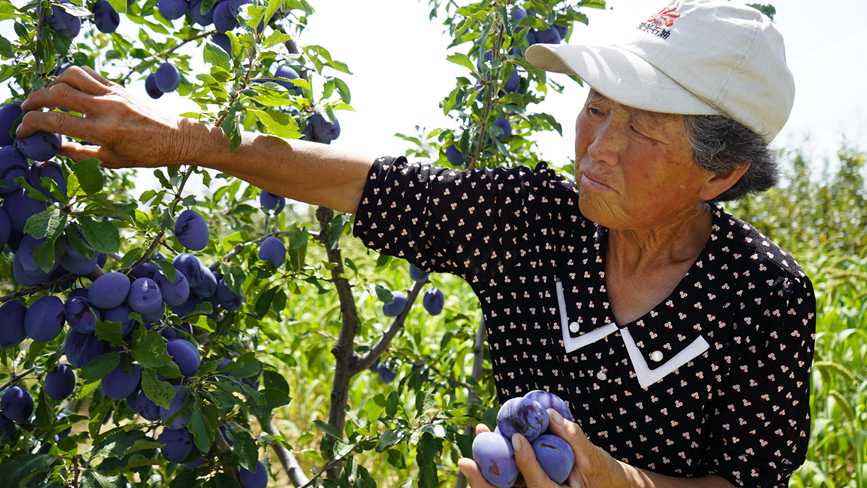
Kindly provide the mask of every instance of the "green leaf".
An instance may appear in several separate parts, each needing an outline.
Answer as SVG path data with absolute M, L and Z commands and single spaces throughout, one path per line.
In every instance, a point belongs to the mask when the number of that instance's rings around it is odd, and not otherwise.
M 41 270 L 45 272 L 50 272 L 54 268 L 56 257 L 55 240 L 46 240 L 35 247 L 33 253 L 34 260 Z
M 255 467 L 258 460 L 258 451 L 254 441 L 250 434 L 245 431 L 233 431 L 235 441 L 234 448 L 234 452 L 238 457 L 241 467 L 250 471 L 256 470 Z
M 105 177 L 100 169 L 101 164 L 99 160 L 91 158 L 92 159 L 86 159 L 72 165 L 72 169 L 79 181 L 81 188 L 89 195 L 95 194 L 102 190 L 105 181 Z M 125 0 L 117 0 L 124 4 Z
M 337 439 L 341 438 L 340 434 L 334 426 L 326 422 L 319 420 L 314 420 L 314 424 L 318 429 L 332 437 Z
M 222 48 L 211 42 L 206 42 L 204 46 L 204 52 L 203 56 L 206 63 L 226 69 L 228 71 L 232 71 L 230 56 Z
M 261 364 L 256 358 L 254 352 L 246 352 L 224 367 L 222 371 L 238 378 L 245 378 L 257 376 L 261 370 Z
M 97 380 L 102 378 L 117 367 L 120 362 L 120 352 L 109 352 L 101 355 L 91 360 L 82 368 L 81 373 L 82 377 L 86 380 L 91 381 Z
M 125 13 L 127 9 L 127 0 L 107 0 L 112 7 L 117 13 Z
M 63 230 L 66 224 L 67 216 L 61 209 L 51 206 L 44 210 L 29 217 L 24 228 L 25 233 L 37 239 L 47 239 L 52 240 L 58 236 Z
M 174 362 L 167 352 L 167 344 L 166 339 L 156 332 L 145 330 L 142 328 L 137 328 L 133 339 L 132 354 L 134 359 L 145 368 L 158 368 Z
M 107 342 L 115 346 L 119 346 L 123 345 L 122 326 L 120 322 L 112 321 L 99 320 L 96 325 L 95 333 L 98 338 Z
M 375 292 L 379 300 L 385 303 L 390 303 L 394 300 L 392 292 L 388 289 L 380 285 L 375 285 Z
M 264 386 L 264 402 L 267 409 L 272 409 L 289 404 L 290 400 L 289 393 L 290 389 L 288 384 L 284 377 L 275 371 L 267 369 L 263 372 Z
M 106 221 L 98 222 L 86 216 L 79 216 L 79 225 L 85 238 L 96 251 L 106 253 L 114 253 L 118 251 L 120 244 L 120 239 L 118 229 L 110 222 Z
M 194 438 L 194 442 L 199 451 L 204 453 L 208 452 L 213 441 L 212 434 L 213 430 L 215 430 L 215 426 L 208 425 L 199 404 L 194 404 L 189 422 L 187 426 Z
M 402 432 L 391 429 L 388 429 L 380 436 L 378 444 L 376 448 L 377 452 L 381 452 L 387 448 L 401 441 L 403 437 Z
M 473 63 L 467 55 L 462 53 L 456 53 L 451 55 L 447 56 L 447 60 L 451 62 L 459 65 L 465 67 L 478 76 L 478 71 Z
M 416 463 L 419 468 L 419 475 L 418 486 L 424 488 L 435 488 L 439 486 L 436 457 L 438 457 L 442 449 L 442 440 L 437 438 L 426 432 L 421 435 L 417 448 Z
M 254 115 L 265 127 L 268 132 L 279 137 L 291 139 L 297 139 L 301 134 L 294 118 L 286 114 L 275 112 L 269 112 L 262 110 L 252 109 L 248 109 L 248 113 Z
M 165 408 L 169 408 L 172 400 L 175 394 L 175 388 L 169 383 L 158 379 L 156 371 L 152 369 L 142 369 L 142 389 L 146 397 L 159 406 Z
M 281 286 L 275 286 L 268 289 L 261 293 L 258 297 L 255 304 L 255 310 L 257 318 L 261 319 L 265 317 L 270 309 L 276 293 L 280 290 Z

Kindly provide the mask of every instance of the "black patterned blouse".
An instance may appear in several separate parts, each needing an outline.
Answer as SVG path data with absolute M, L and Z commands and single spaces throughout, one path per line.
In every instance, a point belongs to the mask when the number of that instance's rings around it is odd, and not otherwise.
M 479 299 L 486 322 L 495 383 L 500 402 L 538 388 L 554 392 L 566 399 L 590 440 L 616 458 L 637 467 L 672 476 L 689 477 L 717 474 L 739 487 L 786 487 L 791 473 L 804 462 L 810 431 L 810 375 L 815 333 L 815 300 L 812 284 L 794 259 L 754 228 L 714 205 L 712 233 L 702 253 L 669 296 L 638 320 L 618 325 L 611 313 L 605 283 L 604 253 L 607 229 L 586 219 L 579 211 L 575 183 L 540 163 L 535 170 L 523 167 L 459 171 L 424 165 L 410 165 L 403 156 L 377 158 L 370 172 L 355 219 L 353 233 L 369 247 L 408 260 L 429 271 L 457 274 L 468 282 Z

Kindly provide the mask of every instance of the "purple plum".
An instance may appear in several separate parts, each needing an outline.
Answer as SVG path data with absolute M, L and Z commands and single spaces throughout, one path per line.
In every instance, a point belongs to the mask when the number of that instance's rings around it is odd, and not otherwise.
M 129 396 L 138 388 L 141 378 L 141 371 L 140 367 L 135 365 L 128 368 L 119 366 L 107 374 L 101 381 L 101 389 L 106 396 L 114 400 L 119 400 L 124 399 Z
M 257 461 L 255 471 L 251 471 L 241 468 L 238 473 L 238 477 L 243 488 L 266 488 L 268 481 L 268 474 L 264 465 L 261 461 Z
M 74 39 L 80 33 L 81 25 L 81 20 L 77 17 L 68 13 L 64 8 L 54 5 L 51 9 L 52 11 L 47 20 L 51 28 L 56 32 L 69 39 Z M 64 0 L 62 3 L 70 3 Z
M 537 460 L 542 468 L 551 480 L 558 484 L 563 484 L 566 480 L 571 472 L 574 464 L 575 456 L 571 447 L 565 440 L 558 436 L 550 434 L 543 434 L 531 443 Z
M 148 262 L 140 263 L 133 268 L 130 273 L 133 278 L 150 278 L 156 280 L 159 270 L 155 264 Z
M 22 285 L 29 286 L 43 283 L 49 280 L 50 274 L 43 271 L 36 263 L 33 256 L 34 249 L 42 244 L 44 240 L 38 240 L 30 236 L 26 235 L 22 237 L 13 259 L 13 275 L 17 283 Z
M 304 139 L 311 141 L 325 144 L 329 144 L 334 140 L 338 138 L 340 134 L 340 128 L 339 121 L 336 120 L 332 123 L 325 119 L 323 115 L 317 112 L 312 115 L 308 120 L 304 130 Z
M 518 22 L 522 19 L 527 17 L 527 11 L 519 6 L 514 6 L 511 11 L 511 18 L 514 22 Z
M 16 423 L 21 424 L 26 423 L 32 414 L 34 405 L 32 397 L 28 391 L 17 385 L 7 388 L 0 400 L 0 409 L 3 415 Z
M 96 4 L 92 7 L 92 12 L 94 16 L 93 20 L 98 30 L 104 33 L 111 33 L 115 32 L 120 22 L 120 17 L 118 13 L 107 0 L 98 0 Z
M 76 296 L 68 299 L 65 305 L 65 312 L 67 321 L 71 328 L 79 332 L 84 333 L 94 332 L 97 320 L 96 312 L 92 309 L 85 298 Z
M 87 258 L 76 250 L 73 246 L 66 245 L 64 254 L 58 261 L 61 267 L 70 273 L 80 276 L 88 276 L 96 270 L 98 257 L 95 255 L 91 258 Z
M 109 272 L 96 279 L 91 285 L 88 292 L 88 299 L 90 303 L 99 308 L 104 309 L 111 309 L 119 306 L 125 302 L 130 290 L 130 280 L 125 274 L 118 272 Z
M 31 216 L 43 211 L 48 207 L 45 202 L 34 199 L 28 196 L 23 189 L 7 195 L 3 207 L 9 216 L 13 228 L 19 232 L 23 232 L 27 221 Z
M 173 266 L 178 270 L 182 272 L 188 280 L 191 292 L 200 298 L 208 298 L 214 295 L 217 289 L 217 281 L 212 271 L 201 263 L 194 255 L 183 253 L 175 257 L 173 261 Z
M 412 263 L 409 263 L 409 274 L 412 281 L 418 282 L 422 282 L 427 281 L 429 273 L 426 271 L 416 266 Z
M 260 207 L 264 210 L 273 210 L 275 214 L 281 212 L 285 205 L 285 198 L 271 193 L 264 190 L 262 190 L 259 197 Z
M 185 426 L 189 420 L 189 413 L 180 412 L 187 398 L 187 393 L 183 386 L 179 385 L 174 385 L 175 393 L 168 409 L 159 406 L 159 413 L 161 421 L 171 429 L 179 429 Z
M 498 488 L 509 488 L 514 485 L 519 475 L 518 469 L 514 459 L 514 452 L 510 442 L 501 435 L 495 432 L 484 432 L 479 434 L 474 438 L 472 446 L 473 459 L 476 461 L 483 476 L 488 482 Z
M 213 34 L 211 38 L 212 42 L 218 46 L 231 56 L 232 52 L 231 40 L 226 34 L 217 32 Z
M 28 168 L 26 158 L 12 145 L 0 147 L 0 195 L 14 192 L 20 189 L 20 185 L 14 180 L 19 176 L 26 177 L 28 173 Z
M 155 281 L 149 278 L 137 278 L 131 285 L 127 301 L 128 304 L 131 309 L 142 314 L 153 315 L 163 311 L 163 298 L 159 287 Z
M 14 141 L 13 129 L 17 124 L 18 119 L 23 114 L 19 103 L 10 103 L 0 106 L 0 147 L 12 145 Z
M 209 232 L 207 224 L 200 214 L 190 209 L 185 209 L 177 218 L 174 228 L 175 235 L 179 242 L 187 248 L 193 250 L 202 250 L 207 246 L 209 237 Z
M 424 294 L 422 304 L 426 311 L 430 314 L 435 316 L 441 313 L 444 306 L 444 296 L 441 290 L 437 288 L 432 288 Z
M 167 351 L 177 365 L 181 373 L 185 376 L 193 376 L 198 370 L 201 363 L 201 359 L 198 350 L 194 344 L 184 339 L 173 339 L 168 341 L 167 347 Z
M 135 324 L 129 316 L 130 310 L 126 303 L 110 309 L 101 311 L 101 318 L 105 321 L 117 322 L 121 324 L 121 333 L 124 337 L 134 329 Z
M 547 430 L 549 422 L 549 416 L 546 409 L 537 401 L 520 397 L 515 397 L 504 403 L 499 410 L 497 417 L 497 426 L 504 437 L 510 439 L 514 433 L 521 433 L 530 443 Z
M 262 241 L 259 246 L 258 256 L 261 259 L 269 262 L 272 266 L 277 267 L 281 266 L 285 260 L 285 248 L 281 240 L 274 236 L 269 236 Z
M 26 336 L 24 324 L 25 315 L 27 310 L 25 305 L 21 302 L 17 300 L 12 300 L 0 305 L 0 347 L 16 346 L 21 343 Z
M 27 336 L 35 340 L 47 342 L 55 338 L 60 332 L 65 322 L 65 311 L 63 303 L 59 298 L 52 296 L 43 296 L 32 303 L 25 314 L 25 318 L 24 325 Z
M 71 366 L 77 368 L 84 366 L 93 359 L 105 353 L 109 352 L 110 348 L 109 343 L 99 340 L 93 333 L 81 333 L 71 329 L 67 334 L 64 344 L 64 352 Z
M 60 135 L 54 133 L 38 132 L 21 139 L 15 140 L 15 146 L 21 154 L 30 159 L 38 161 L 46 161 L 56 156 L 61 146 L 61 139 Z
M 59 365 L 46 374 L 44 386 L 48 396 L 57 401 L 60 401 L 68 397 L 74 389 L 75 383 L 75 375 L 73 370 L 69 366 L 65 365 Z
M 159 419 L 159 407 L 145 395 L 141 389 L 139 389 L 128 397 L 127 398 L 127 403 L 130 408 L 147 420 L 153 421 Z
M 0 206 L 0 250 L 2 250 L 3 246 L 8 242 L 12 231 L 12 224 L 7 212 Z
M 157 88 L 163 93 L 167 93 L 175 91 L 178 87 L 180 83 L 180 75 L 177 69 L 173 64 L 164 61 L 158 68 L 154 74 L 155 76 L 154 80 Z
M 464 157 L 463 155 L 454 144 L 452 144 L 446 148 L 445 153 L 447 160 L 454 165 L 458 166 L 462 166 L 464 163 Z
M 184 273 L 179 270 L 175 270 L 175 280 L 173 283 L 162 273 L 156 273 L 154 279 L 159 287 L 162 297 L 166 304 L 172 307 L 180 306 L 188 300 L 190 293 L 190 285 Z
M 161 451 L 165 458 L 174 463 L 180 463 L 187 459 L 192 452 L 194 446 L 192 434 L 184 428 L 173 429 L 165 428 L 157 439 L 163 444 Z
M 187 9 L 187 4 L 186 0 L 158 0 L 158 10 L 163 17 L 168 20 L 174 20 L 184 16 Z
M 156 84 L 156 78 L 154 72 L 148 75 L 145 81 L 145 89 L 148 95 L 153 99 L 158 99 L 164 94 L 159 89 Z
M 501 140 L 505 140 L 512 135 L 512 129 L 510 124 L 504 116 L 500 116 L 495 120 L 493 125 L 499 129 L 499 135 L 496 137 Z
M 202 12 L 201 5 L 203 0 L 192 0 L 189 4 L 189 10 L 190 16 L 194 23 L 196 23 L 202 26 L 206 26 L 212 24 L 213 20 L 213 16 L 214 4 L 205 12 Z
M 13 441 L 16 437 L 17 433 L 17 429 L 13 422 L 4 415 L 0 413 L 0 446 L 2 446 L 4 441 Z
M 302 95 L 302 88 L 291 82 L 285 80 L 292 80 L 299 79 L 300 77 L 296 70 L 287 65 L 283 65 L 276 68 L 275 76 L 279 79 L 273 80 L 278 84 L 284 87 L 291 93 L 298 96 Z
M 524 395 L 524 397 L 538 402 L 546 409 L 550 408 L 553 409 L 565 419 L 570 421 L 574 421 L 574 418 L 566 402 L 556 394 L 541 390 L 534 390 Z
M 392 293 L 393 300 L 389 303 L 383 304 L 383 312 L 385 316 L 394 317 L 400 315 L 406 307 L 408 303 L 407 296 L 401 292 Z

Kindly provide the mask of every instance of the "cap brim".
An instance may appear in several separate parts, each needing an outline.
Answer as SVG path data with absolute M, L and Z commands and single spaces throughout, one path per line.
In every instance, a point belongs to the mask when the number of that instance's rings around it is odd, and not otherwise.
M 607 97 L 624 105 L 654 112 L 697 115 L 713 115 L 722 113 L 692 93 L 638 55 L 622 47 L 610 45 L 533 44 L 525 51 L 525 57 L 529 63 L 543 70 L 577 75 L 596 91 Z

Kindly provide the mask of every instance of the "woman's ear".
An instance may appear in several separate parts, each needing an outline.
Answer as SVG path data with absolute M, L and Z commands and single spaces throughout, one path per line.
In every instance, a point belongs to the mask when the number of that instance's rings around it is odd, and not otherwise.
M 721 173 L 717 173 L 709 172 L 710 176 L 706 181 L 700 193 L 701 198 L 706 201 L 712 200 L 735 185 L 740 179 L 749 169 L 751 165 L 751 161 L 745 160 L 727 172 Z

